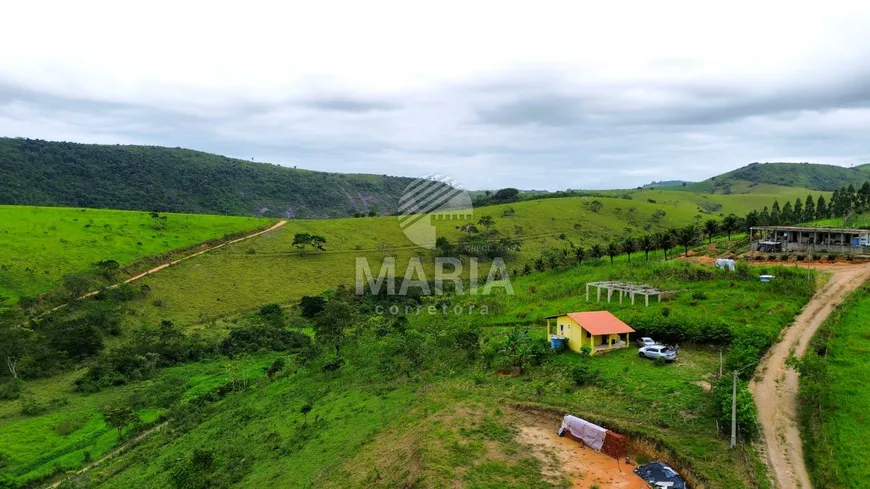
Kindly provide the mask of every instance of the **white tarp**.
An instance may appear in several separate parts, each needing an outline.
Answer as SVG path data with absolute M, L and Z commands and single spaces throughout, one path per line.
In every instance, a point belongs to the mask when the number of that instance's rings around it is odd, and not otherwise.
M 714 265 L 718 268 L 730 271 L 735 271 L 735 261 L 732 259 L 717 259 Z
M 606 429 L 577 417 L 569 415 L 564 416 L 560 430 L 561 435 L 565 430 L 569 431 L 573 436 L 582 440 L 589 446 L 596 450 L 601 450 L 606 436 Z

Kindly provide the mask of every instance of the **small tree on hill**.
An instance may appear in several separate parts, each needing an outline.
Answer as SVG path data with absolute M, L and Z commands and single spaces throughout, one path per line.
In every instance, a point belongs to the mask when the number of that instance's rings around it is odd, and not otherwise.
M 337 298 L 333 298 L 326 303 L 323 310 L 314 316 L 314 331 L 317 342 L 335 349 L 336 355 L 340 355 L 340 349 L 345 337 L 345 330 L 351 327 L 356 323 L 357 311 L 355 307 L 347 302 Z
M 674 235 L 671 230 L 667 230 L 658 234 L 656 237 L 657 246 L 663 250 L 664 258 L 667 261 L 667 254 L 668 250 L 674 246 Z
M 677 234 L 677 244 L 684 247 L 686 257 L 688 257 L 689 247 L 695 244 L 699 233 L 697 227 L 694 225 L 689 225 L 680 229 Z
M 612 242 L 610 242 L 607 247 L 606 249 L 606 253 L 610 258 L 610 263 L 613 264 L 614 257 L 619 255 L 619 248 L 616 243 Z
M 491 216 L 487 215 L 480 218 L 479 222 L 477 223 L 485 228 L 483 229 L 489 230 L 490 227 L 494 224 L 494 220 Z
M 120 264 L 115 260 L 110 259 L 100 261 L 93 264 L 100 272 L 106 279 L 110 280 L 116 276 L 120 269 Z
M 108 409 L 103 414 L 106 424 L 116 428 L 120 437 L 124 428 L 129 425 L 139 421 L 139 419 L 133 411 L 131 407 L 126 405 L 124 406 L 115 406 Z
M 648 261 L 649 257 L 649 252 L 654 249 L 655 245 L 655 240 L 653 236 L 649 234 L 645 234 L 640 237 L 638 241 L 639 247 L 645 254 L 645 260 Z
M 704 232 L 708 237 L 710 244 L 712 244 L 712 239 L 714 235 L 718 232 L 719 227 L 719 223 L 714 219 L 708 219 L 704 224 Z
M 2 313 L 2 317 L 0 317 L 0 354 L 8 369 L 13 378 L 18 378 L 19 372 L 19 362 L 24 358 L 28 356 L 35 346 L 34 333 L 29 329 L 20 326 L 20 322 L 23 321 L 23 317 L 16 313 L 12 313 L 16 310 L 11 308 L 10 312 Z
M 636 251 L 636 243 L 633 237 L 629 236 L 624 238 L 622 245 L 622 249 L 627 255 L 629 264 L 631 261 L 631 253 Z
M 727 216 L 723 218 L 722 225 L 722 230 L 726 232 L 729 243 L 731 239 L 731 234 L 738 229 L 738 219 L 736 215 L 732 213 Z
M 586 254 L 586 250 L 581 246 L 576 248 L 575 247 L 574 254 L 578 265 L 581 265 L 584 258 L 585 258 Z
M 599 259 L 603 257 L 605 253 L 601 245 L 597 244 L 593 244 L 590 249 L 590 253 L 594 258 Z

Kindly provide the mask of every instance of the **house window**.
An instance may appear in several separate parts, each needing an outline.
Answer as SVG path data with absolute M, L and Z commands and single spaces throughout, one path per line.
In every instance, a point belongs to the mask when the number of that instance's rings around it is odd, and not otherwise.
M 592 338 L 592 334 L 591 333 L 587 331 L 586 333 L 586 337 L 588 338 Z
M 564 333 L 564 325 L 560 325 L 560 333 Z

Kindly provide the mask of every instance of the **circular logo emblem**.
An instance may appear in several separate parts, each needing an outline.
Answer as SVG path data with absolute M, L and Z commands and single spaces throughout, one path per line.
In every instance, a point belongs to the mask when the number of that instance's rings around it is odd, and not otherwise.
M 435 250 L 438 224 L 460 226 L 474 222 L 471 196 L 457 182 L 446 176 L 436 174 L 414 180 L 405 190 L 399 201 L 398 217 L 400 227 L 411 242 L 425 249 Z

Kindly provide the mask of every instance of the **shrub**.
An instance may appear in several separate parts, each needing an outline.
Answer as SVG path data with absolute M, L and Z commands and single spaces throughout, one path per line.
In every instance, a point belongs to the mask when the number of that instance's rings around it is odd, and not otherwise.
M 335 357 L 325 363 L 322 367 L 323 371 L 337 371 L 345 364 L 345 360 L 341 357 Z
M 661 309 L 661 313 L 663 317 L 667 317 L 670 315 L 671 311 L 672 310 L 668 307 L 664 307 Z
M 757 255 L 756 257 L 755 255 L 755 260 L 758 261 L 764 261 L 765 259 L 766 258 L 762 255 Z
M 19 398 L 21 394 L 22 390 L 22 381 L 18 378 L 13 378 L 9 380 L 9 381 L 2 385 L 0 385 L 0 400 L 15 400 Z
M 784 261 L 782 262 L 788 261 L 789 257 L 789 255 L 787 254 L 783 254 L 781 255 L 780 256 L 780 261 Z
M 757 409 L 745 381 L 738 380 L 737 399 L 737 430 L 750 440 L 758 436 Z M 714 385 L 713 394 L 718 416 L 722 425 L 730 427 L 731 419 L 733 385 L 731 376 L 724 376 Z
M 706 300 L 707 296 L 705 292 L 701 291 L 694 291 L 692 294 L 692 299 L 697 301 Z
M 837 255 L 835 254 L 828 254 L 827 256 L 827 260 L 830 262 L 832 262 L 836 261 Z
M 572 367 L 569 372 L 569 377 L 574 384 L 578 386 L 591 385 L 596 382 L 600 375 L 600 371 L 591 367 L 589 360 L 582 360 Z
M 799 254 L 795 256 L 796 260 L 796 261 L 801 262 L 805 260 L 806 259 L 806 255 Z
M 219 351 L 230 358 L 241 353 L 250 353 L 267 350 L 296 352 L 311 344 L 311 338 L 306 334 L 296 331 L 291 331 L 262 324 L 254 324 L 245 327 L 233 328 L 228 337 L 219 345 Z

